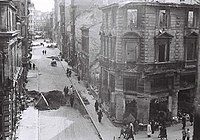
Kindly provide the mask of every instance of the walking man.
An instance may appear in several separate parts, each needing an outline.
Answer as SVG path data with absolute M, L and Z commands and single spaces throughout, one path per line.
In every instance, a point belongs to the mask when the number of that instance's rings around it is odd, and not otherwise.
M 186 118 L 185 113 L 182 117 L 182 126 L 183 124 L 182 129 L 185 129 L 186 123 Z
M 186 136 L 186 132 L 185 127 L 182 131 L 182 140 L 185 140 Z
M 33 70 L 35 70 L 35 64 L 33 62 Z
M 98 102 L 96 99 L 95 106 L 95 111 L 98 112 L 98 105 L 99 107 Z
M 147 126 L 147 136 L 150 137 L 151 137 L 152 132 L 151 125 L 149 123 Z
M 74 94 L 73 92 L 70 96 L 70 104 L 72 108 L 74 104 Z
M 98 119 L 98 120 L 100 124 L 103 116 L 103 114 L 100 108 L 98 112 L 97 111 Z
M 186 132 L 186 134 L 187 140 L 190 140 L 190 132 L 189 127 Z

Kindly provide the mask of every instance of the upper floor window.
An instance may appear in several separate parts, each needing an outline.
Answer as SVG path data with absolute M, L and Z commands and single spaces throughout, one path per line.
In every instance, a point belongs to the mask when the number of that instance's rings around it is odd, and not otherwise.
M 125 33 L 123 37 L 124 47 L 125 62 L 129 63 L 130 61 L 130 63 L 134 62 L 134 63 L 138 61 L 139 51 L 140 40 L 140 36 L 137 33 L 133 32 L 129 32 Z
M 170 51 L 170 43 L 171 39 L 173 36 L 165 32 L 166 33 L 161 34 L 156 37 L 155 51 L 156 61 L 159 62 L 165 62 L 169 61 Z
M 170 26 L 170 18 L 169 13 L 170 15 L 169 10 L 164 10 L 166 9 L 162 10 L 159 10 L 159 27 L 166 28 Z
M 189 10 L 187 13 L 187 22 L 186 23 L 187 27 L 197 27 L 198 23 L 198 11 L 196 10 Z
M 107 12 L 105 15 L 105 25 L 107 29 L 108 27 L 108 23 L 109 25 L 108 20 L 109 17 Z
M 191 35 L 185 37 L 185 52 L 186 60 L 193 60 L 197 59 L 197 39 L 198 35 L 196 33 L 192 33 Z
M 116 25 L 116 10 L 113 9 L 112 12 L 112 27 L 114 28 Z
M 138 12 L 137 9 L 128 9 L 127 12 L 127 22 L 128 28 L 132 30 L 133 28 L 137 27 L 137 16 Z
M 126 61 L 129 62 L 136 62 L 138 57 L 138 43 L 136 42 L 131 41 L 127 41 L 126 44 Z

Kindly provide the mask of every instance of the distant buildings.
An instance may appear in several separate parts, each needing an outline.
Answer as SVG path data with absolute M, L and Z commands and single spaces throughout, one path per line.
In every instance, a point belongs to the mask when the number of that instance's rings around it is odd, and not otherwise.
M 103 17 L 103 22 L 100 35 L 101 43 L 101 51 L 100 64 L 101 68 L 100 79 L 100 97 L 106 111 L 108 111 L 112 117 L 119 121 L 122 121 L 131 115 L 136 119 L 143 123 L 147 123 L 151 119 L 161 121 L 169 116 L 177 116 L 179 112 L 191 113 L 193 110 L 193 103 L 195 94 L 197 51 L 199 39 L 199 25 L 200 21 L 198 16 L 200 11 L 200 6 L 188 4 L 162 3 L 154 2 L 129 2 L 125 3 L 116 3 L 102 7 Z

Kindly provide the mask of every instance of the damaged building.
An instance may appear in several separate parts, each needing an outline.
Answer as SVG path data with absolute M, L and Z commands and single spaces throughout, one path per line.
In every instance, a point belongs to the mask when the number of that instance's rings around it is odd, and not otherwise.
M 179 112 L 191 113 L 192 104 L 194 99 L 196 78 L 196 73 L 197 51 L 199 39 L 199 5 L 189 4 L 161 3 L 157 2 L 128 2 L 124 3 L 115 3 L 101 8 L 103 12 L 102 16 L 103 20 L 102 27 L 100 32 L 101 48 L 100 64 L 101 68 L 100 81 L 100 98 L 106 111 L 118 121 L 123 121 L 125 117 L 129 116 L 130 114 L 136 119 L 143 123 L 147 123 L 151 119 L 158 119 L 160 111 L 165 113 L 163 114 L 171 114 L 172 117 L 176 117 Z

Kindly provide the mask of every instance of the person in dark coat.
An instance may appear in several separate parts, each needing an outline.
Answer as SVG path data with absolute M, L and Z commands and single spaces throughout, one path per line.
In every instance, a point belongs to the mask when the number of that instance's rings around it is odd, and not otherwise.
M 70 104 L 72 108 L 74 104 L 74 94 L 71 94 L 70 97 Z
M 186 123 L 186 118 L 185 113 L 182 117 L 182 126 L 183 124 L 182 129 L 185 129 Z
M 190 119 L 191 127 L 193 124 L 193 119 L 194 117 L 192 112 L 190 115 Z
M 96 99 L 95 106 L 95 111 L 98 112 L 98 105 L 99 107 L 98 102 Z
M 98 117 L 99 124 L 100 122 L 101 124 L 102 116 L 103 118 L 103 114 L 100 108 L 97 113 Z
M 78 75 L 78 83 L 80 83 L 80 75 Z
M 128 135 L 127 140 L 130 140 L 128 139 L 132 138 L 132 140 L 134 140 L 134 135 L 135 131 L 134 133 L 134 127 L 132 123 L 129 124 L 128 133 L 127 131 Z
M 154 134 L 154 129 L 155 131 L 154 127 L 155 129 L 155 121 L 153 120 L 151 120 L 150 124 L 151 126 L 152 134 Z
M 68 94 L 68 90 L 69 92 L 68 86 L 66 87 L 66 85 L 64 88 L 64 92 L 65 98 Z
M 33 62 L 33 70 L 35 70 L 35 64 Z

